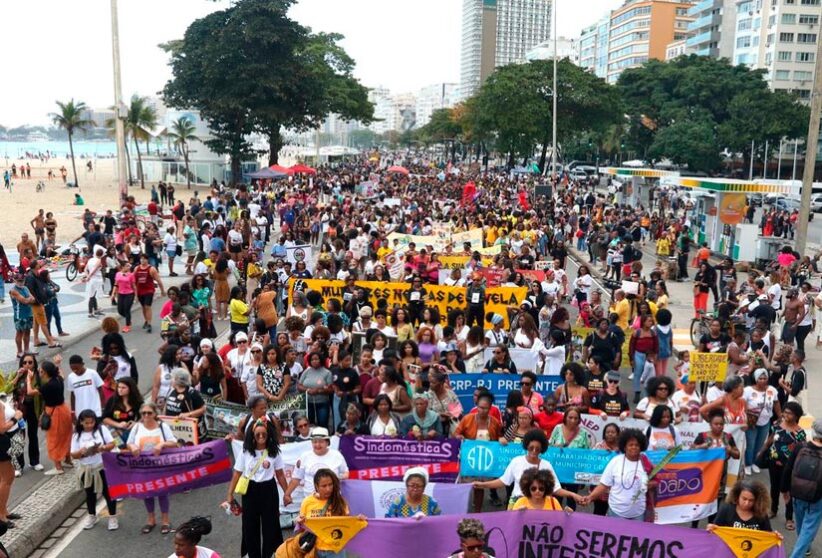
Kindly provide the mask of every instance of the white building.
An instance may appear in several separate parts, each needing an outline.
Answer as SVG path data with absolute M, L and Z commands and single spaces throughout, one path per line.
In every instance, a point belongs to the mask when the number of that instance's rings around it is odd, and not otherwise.
M 557 57 L 560 60 L 567 58 L 573 63 L 578 65 L 580 60 L 579 45 L 579 41 L 572 39 L 558 36 L 556 45 Z M 529 50 L 525 55 L 525 59 L 529 61 L 534 60 L 552 60 L 554 56 L 554 41 L 550 39 Z
M 387 88 L 379 87 L 369 90 L 369 99 L 374 105 L 374 121 L 367 127 L 374 132 L 380 134 L 390 131 L 405 131 L 414 128 L 416 120 L 416 97 L 410 93 L 392 95 Z
M 524 61 L 527 52 L 550 37 L 551 26 L 552 0 L 463 0 L 460 97 L 464 99 L 476 93 L 484 80 L 497 67 Z
M 416 128 L 426 125 L 429 121 L 433 112 L 440 109 L 453 107 L 458 102 L 459 94 L 459 85 L 452 83 L 438 83 L 422 88 L 418 93 L 416 99 Z
M 822 6 L 820 0 L 781 0 L 773 3 L 760 0 L 742 0 L 737 2 L 736 31 L 733 59 L 734 64 L 745 64 L 752 68 L 767 70 L 766 79 L 772 89 L 790 91 L 809 101 L 812 88 L 814 67 Z
M 666 53 L 665 60 L 667 61 L 672 60 L 686 53 L 687 48 L 685 38 L 680 40 L 669 43 L 666 49 Z
M 689 25 L 688 30 L 690 35 L 686 42 L 686 53 L 712 57 L 732 59 L 734 48 L 737 21 L 736 17 L 738 0 L 702 0 L 692 6 L 687 13 L 695 19 Z

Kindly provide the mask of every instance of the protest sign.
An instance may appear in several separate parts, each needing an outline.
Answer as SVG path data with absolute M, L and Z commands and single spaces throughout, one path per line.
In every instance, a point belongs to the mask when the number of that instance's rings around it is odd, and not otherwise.
M 459 458 L 460 440 L 452 439 L 423 441 L 362 436 L 344 436 L 340 438 L 339 449 L 347 462 L 350 472 L 349 478 L 357 480 L 400 480 L 406 470 L 412 467 L 423 467 L 428 471 L 431 481 L 440 482 L 455 482 L 459 467 Z
M 136 456 L 130 453 L 104 453 L 102 457 L 111 498 L 133 498 L 142 499 L 229 482 L 232 474 L 226 443 L 220 439 L 196 446 L 166 449 L 159 455 L 144 452 Z
M 450 236 L 451 242 L 458 248 L 462 248 L 463 243 L 468 242 L 471 244 L 471 251 L 483 248 L 483 232 L 482 228 L 475 228 L 468 231 L 453 233 Z
M 475 251 L 479 252 L 481 255 L 492 256 L 496 255 L 501 253 L 504 245 L 498 244 L 489 247 L 477 248 Z
M 725 461 L 725 448 L 715 448 L 705 450 L 691 450 L 679 452 L 654 478 L 657 482 L 657 489 L 655 510 L 655 524 L 673 524 L 697 520 L 717 512 L 717 497 Z M 666 456 L 667 451 L 651 451 L 646 453 L 651 462 L 656 464 Z
M 197 419 L 166 416 L 157 417 L 164 422 L 171 430 L 177 440 L 183 442 L 187 445 L 195 445 L 199 443 L 198 423 Z
M 551 447 L 541 456 L 551 463 L 560 483 L 597 484 L 604 468 L 615 453 L 604 450 L 565 448 Z M 500 477 L 512 459 L 525 454 L 525 449 L 519 443 L 510 443 L 504 446 L 497 442 L 463 440 L 460 457 L 460 476 Z
M 291 263 L 295 269 L 298 262 L 304 262 L 307 269 L 314 274 L 316 259 L 312 257 L 312 247 L 309 243 L 304 245 L 301 245 L 286 247 L 286 260 Z
M 439 259 L 442 269 L 465 269 L 470 259 L 470 256 L 464 255 L 440 255 Z M 487 267 L 493 264 L 493 258 L 489 257 L 482 257 L 481 260 L 482 266 Z
M 348 543 L 358 533 L 367 526 L 367 522 L 357 517 L 341 516 L 332 516 L 328 517 L 311 517 L 306 519 L 305 524 L 308 529 L 317 536 L 317 541 L 322 549 L 334 552 L 340 552 Z
M 539 369 L 539 354 L 529 349 L 519 348 L 510 348 L 509 354 L 517 369 L 519 375 L 526 371 L 531 371 L 538 375 L 542 372 Z M 494 348 L 489 347 L 484 350 L 484 363 L 492 358 Z M 467 370 L 468 373 L 477 372 L 481 371 Z
M 384 517 L 393 501 L 406 493 L 406 487 L 403 482 L 395 481 L 373 481 L 343 480 L 342 485 L 342 493 L 349 505 L 351 515 L 362 514 L 369 518 L 380 518 Z M 468 509 L 468 505 L 472 488 L 470 484 L 437 483 L 429 482 L 426 486 L 424 493 L 435 500 L 439 504 L 442 514 L 465 514 Z
M 495 404 L 503 407 L 509 391 L 520 389 L 520 376 L 511 374 L 498 374 L 491 373 L 487 374 L 450 374 L 449 381 L 452 389 L 458 397 L 466 413 L 474 407 L 473 398 L 473 393 L 476 388 L 483 387 L 489 390 L 495 397 Z M 542 394 L 553 394 L 557 388 L 563 381 L 560 376 L 537 375 L 537 381 L 533 391 Z
M 455 309 L 467 309 L 466 292 L 465 287 L 454 287 L 428 284 L 424 286 L 426 293 L 426 306 L 437 307 L 440 314 L 442 326 L 447 325 L 448 312 Z M 411 289 L 409 283 L 369 281 L 356 281 L 355 285 L 365 289 L 372 308 L 376 308 L 378 299 L 386 299 L 390 308 L 407 305 L 405 293 Z M 513 305 L 518 306 L 527 294 L 527 287 L 497 287 L 486 289 L 485 302 L 485 313 L 498 313 L 504 317 L 504 327 L 509 327 L 507 307 Z M 289 304 L 293 303 L 293 289 L 305 291 L 312 290 L 320 292 L 325 300 L 335 298 L 342 301 L 345 285 L 344 281 L 312 279 L 290 279 Z M 486 321 L 485 328 L 490 329 L 493 325 Z
M 727 354 L 723 353 L 705 353 L 694 351 L 690 351 L 690 364 L 689 379 L 693 382 L 720 382 L 724 381 L 727 373 Z
M 222 438 L 227 434 L 236 432 L 242 419 L 250 413 L 246 406 L 223 401 L 211 401 L 206 403 L 206 408 L 205 419 L 209 437 L 216 438 Z
M 345 549 L 349 558 L 367 558 L 372 557 L 411 558 L 449 556 L 460 550 L 460 541 L 457 535 L 457 526 L 461 519 L 468 517 L 479 520 L 485 528 L 489 553 L 497 558 L 539 557 L 570 558 L 608 557 L 613 558 L 688 558 L 702 556 L 714 558 L 734 558 L 738 555 L 716 535 L 700 530 L 630 521 L 584 513 L 567 514 L 563 512 L 527 510 L 515 513 L 503 511 L 459 516 L 447 515 L 423 518 L 424 530 L 420 529 L 420 522 L 415 519 L 369 519 L 367 527 L 349 542 Z M 785 553 L 776 534 L 769 533 L 773 545 L 758 554 L 758 558 L 785 558 Z M 759 537 L 760 532 L 733 530 L 745 538 L 745 546 L 749 549 L 753 546 L 752 537 Z

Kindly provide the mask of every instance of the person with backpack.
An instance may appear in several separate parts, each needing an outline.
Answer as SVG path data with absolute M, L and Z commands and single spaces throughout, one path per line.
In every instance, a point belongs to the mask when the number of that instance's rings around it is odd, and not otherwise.
M 810 549 L 822 522 L 822 418 L 814 421 L 812 425 L 812 441 L 796 445 L 786 464 L 782 479 L 781 492 L 786 503 L 792 500 L 796 519 L 797 541 L 789 558 L 798 558 L 810 555 Z

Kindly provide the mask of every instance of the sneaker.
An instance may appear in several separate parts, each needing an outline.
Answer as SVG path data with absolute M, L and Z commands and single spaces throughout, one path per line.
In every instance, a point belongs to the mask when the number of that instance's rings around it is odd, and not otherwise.
M 131 327 L 129 326 L 124 326 L 122 331 L 124 332 L 122 333 L 129 333 L 131 331 Z
M 761 472 L 761 469 L 757 466 L 754 464 L 751 468 L 753 472 L 753 473 L 757 474 Z
M 22 472 L 19 470 L 15 470 L 14 476 L 16 477 L 14 478 L 20 478 L 22 476 Z
M 150 324 L 146 326 L 146 333 L 152 334 L 152 328 Z
M 31 468 L 36 471 L 42 471 L 44 470 L 44 466 L 43 465 L 38 463 Z
M 119 528 L 119 524 L 117 516 L 113 516 L 108 518 L 108 525 L 107 529 L 110 531 L 116 530 Z
M 628 378 L 628 380 L 633 380 L 634 376 L 634 375 L 635 374 L 631 373 Z
M 56 469 L 52 469 L 50 470 L 45 472 L 44 475 L 49 476 L 54 476 L 61 475 L 65 473 L 65 471 L 61 469 L 60 470 Z
M 149 324 L 145 323 L 142 325 L 142 329 L 144 330 L 147 329 L 148 325 Z
M 748 476 L 752 475 L 752 467 L 750 466 L 745 466 L 744 469 L 745 475 Z
M 82 528 L 86 530 L 91 529 L 96 525 L 98 521 L 98 517 L 95 515 L 88 515 L 84 525 Z
M 88 318 L 93 318 L 91 319 L 95 318 L 95 315 L 93 313 L 89 313 L 88 316 Z

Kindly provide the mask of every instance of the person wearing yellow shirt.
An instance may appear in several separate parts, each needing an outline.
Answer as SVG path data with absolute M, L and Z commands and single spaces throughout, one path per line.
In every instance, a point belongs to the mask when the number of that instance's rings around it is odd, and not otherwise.
M 555 479 L 553 474 L 549 470 L 545 469 L 531 468 L 523 472 L 520 481 L 520 489 L 522 490 L 523 496 L 516 500 L 510 510 L 541 510 L 562 511 L 563 509 L 560 503 L 553 495 L 553 488 L 555 485 Z M 569 507 L 566 511 L 572 511 Z
M 242 287 L 234 286 L 230 293 L 229 311 L 230 319 L 230 327 L 232 332 L 242 331 L 248 333 L 249 317 L 252 308 L 247 304 L 243 298 L 244 292 Z
M 629 322 L 631 310 L 631 306 L 630 302 L 626 297 L 625 292 L 621 289 L 617 289 L 614 293 L 614 300 L 610 307 L 610 311 L 618 315 L 618 320 L 616 325 L 625 331 L 629 326 Z
M 489 225 L 487 229 L 485 237 L 486 244 L 490 246 L 494 245 L 498 235 L 497 228 L 493 225 Z
M 671 246 L 670 243 L 670 239 L 666 236 L 662 236 L 657 240 L 656 245 L 657 254 L 662 257 L 666 257 L 670 256 L 670 250 Z
M 349 506 L 341 494 L 340 481 L 331 469 L 321 468 L 314 475 L 314 481 L 315 493 L 305 498 L 301 504 L 299 515 L 296 521 L 300 528 L 307 518 L 350 516 Z M 337 556 L 329 545 L 325 544 L 321 537 L 318 537 L 315 548 L 318 552 L 318 556 Z M 360 520 L 365 520 L 365 516 L 359 515 Z

